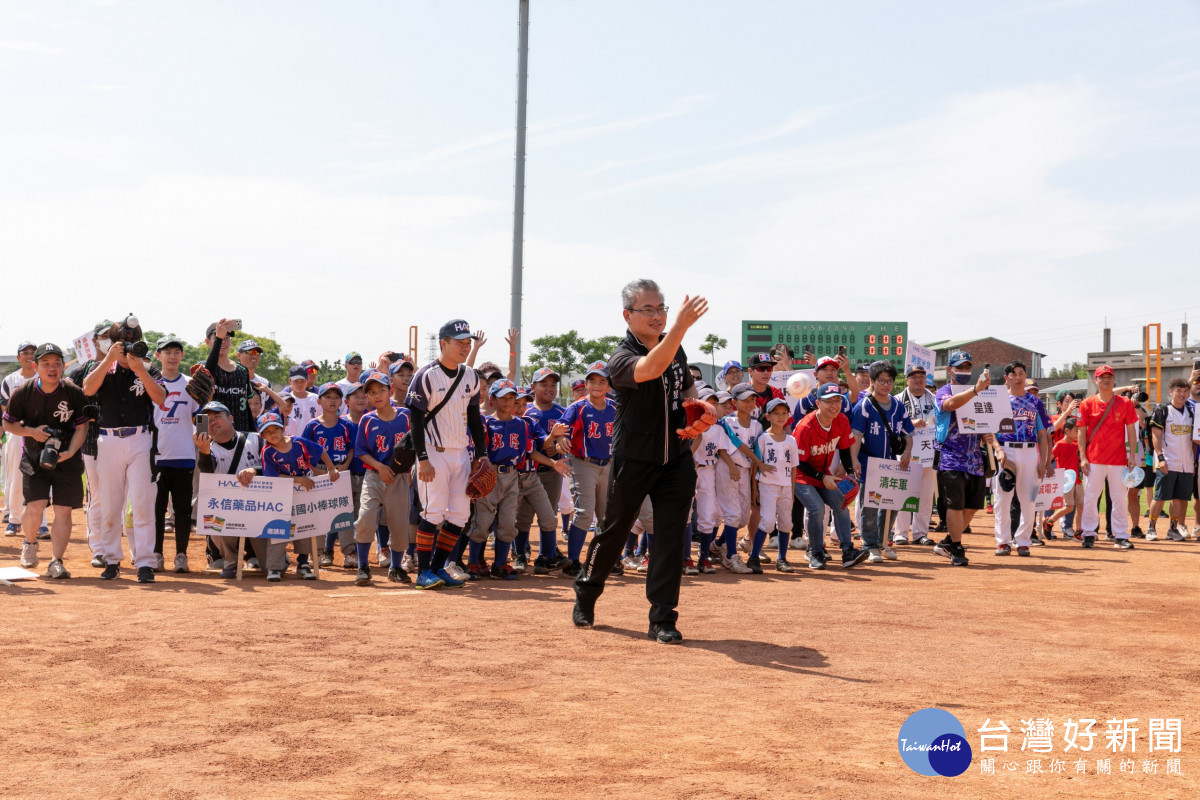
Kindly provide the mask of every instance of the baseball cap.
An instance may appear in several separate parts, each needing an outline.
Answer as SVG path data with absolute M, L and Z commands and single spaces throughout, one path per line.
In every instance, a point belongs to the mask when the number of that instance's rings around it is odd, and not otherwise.
M 532 384 L 536 384 L 549 377 L 553 377 L 557 381 L 561 381 L 559 374 L 550 367 L 544 367 L 539 369 L 533 374 L 531 382 Z
M 724 375 L 732 369 L 744 371 L 740 362 L 736 360 L 729 360 L 723 366 L 720 375 Z
M 1111 366 L 1107 365 L 1102 365 L 1097 367 L 1094 373 L 1094 378 L 1098 378 L 1103 375 L 1116 376 Z
M 733 397 L 731 393 L 727 391 L 720 391 L 715 394 L 715 399 L 717 403 L 727 403 L 732 401 Z
M 464 319 L 454 319 L 443 324 L 439 330 L 438 339 L 444 339 L 448 338 L 458 340 L 466 339 L 472 336 L 469 325 Z
M 316 364 L 313 360 L 310 359 L 300 362 L 299 366 L 304 368 L 306 371 L 310 371 L 315 372 L 319 370 Z
M 274 426 L 284 428 L 282 420 L 276 415 L 272 413 L 266 413 L 259 417 L 256 422 L 256 426 L 257 432 L 261 434 L 268 428 Z
M 864 372 L 869 374 L 871 365 L 865 362 L 861 362 L 855 369 L 855 373 L 864 373 Z M 876 362 L 879 363 L 889 363 L 887 362 Z
M 577 379 L 571 383 L 571 389 L 573 390 L 581 389 L 585 388 L 585 381 L 582 379 Z
M 239 353 L 244 353 L 256 350 L 261 353 L 264 349 L 254 340 L 248 339 L 239 344 L 237 351 Z
M 365 389 L 369 383 L 374 382 L 378 383 L 390 389 L 391 385 L 390 379 L 378 370 L 374 369 L 362 376 L 361 383 Z
M 491 381 L 499 380 L 505 376 L 498 370 L 490 370 L 481 374 L 481 376 L 484 380 Z
M 36 348 L 34 356 L 34 361 L 40 361 L 41 358 L 47 355 L 57 355 L 61 358 L 65 358 L 62 350 L 56 344 L 50 343 L 44 343 Z
M 774 362 L 769 354 L 764 352 L 765 353 L 757 353 L 752 356 L 748 363 L 748 368 L 752 370 L 762 366 L 766 366 L 774 368 Z
M 353 393 L 364 389 L 364 385 L 360 382 L 353 382 L 345 387 L 345 397 L 349 397 Z
M 97 336 L 110 330 L 113 324 L 112 321 L 106 319 L 97 323 L 93 328 L 93 335 Z
M 716 396 L 716 392 L 712 389 L 708 387 L 703 388 L 698 390 L 697 395 L 700 400 L 707 400 Z
M 184 349 L 184 345 L 180 338 L 175 336 L 172 334 L 168 334 L 159 338 L 156 343 L 155 352 L 158 352 L 172 345 L 178 346 L 180 349 Z
M 774 398 L 766 404 L 764 411 L 769 414 L 774 408 L 781 406 L 788 407 L 786 400 L 779 398 Z
M 411 370 L 414 366 L 411 360 L 406 355 L 399 360 L 393 363 L 389 367 L 389 375 L 395 375 L 400 369 L 407 368 Z
M 33 341 L 25 340 L 20 343 L 17 348 L 18 353 L 31 348 L 36 350 L 36 345 Z
M 585 374 L 585 380 L 592 375 L 598 375 L 607 379 L 608 375 L 607 366 L 605 362 L 601 361 L 596 361 L 589 365 Z
M 335 382 L 331 381 L 321 385 L 317 391 L 318 399 L 331 391 L 337 392 L 339 396 L 344 396 L 343 388 Z
M 837 366 L 838 362 L 836 358 L 829 356 L 824 356 L 817 360 L 813 371 L 818 370 L 827 365 L 832 365 Z
M 926 374 L 926 370 L 918 364 L 911 364 L 906 371 L 906 377 L 918 373 Z
M 827 382 L 819 387 L 817 391 L 817 399 L 820 400 L 830 399 L 834 397 L 840 397 L 842 393 L 838 384 L 833 382 Z
M 199 410 L 203 413 L 215 412 L 229 414 L 231 413 L 226 405 L 218 401 L 210 401 Z
M 532 386 L 517 386 L 517 398 L 520 399 L 522 398 L 533 399 L 533 391 Z
M 733 397 L 739 400 L 746 398 L 744 397 L 752 396 L 756 394 L 751 383 L 744 382 L 736 385 L 731 391 Z
M 293 378 L 307 378 L 307 371 L 303 365 L 294 365 L 289 370 L 288 376 L 289 380 Z
M 357 358 L 361 363 L 362 359 L 361 354 L 357 351 L 349 351 L 345 356 L 343 360 L 344 364 L 349 362 Z
M 518 391 L 517 386 L 511 381 L 503 378 L 494 382 L 489 389 L 489 395 L 492 397 L 500 397 L 509 394 L 517 395 Z
M 971 355 L 965 351 L 953 351 L 948 358 L 948 367 L 956 367 L 966 363 L 973 363 Z
M 218 323 L 214 322 L 207 327 L 206 332 L 205 338 L 208 339 L 214 337 Z M 111 322 L 110 325 L 111 328 Z

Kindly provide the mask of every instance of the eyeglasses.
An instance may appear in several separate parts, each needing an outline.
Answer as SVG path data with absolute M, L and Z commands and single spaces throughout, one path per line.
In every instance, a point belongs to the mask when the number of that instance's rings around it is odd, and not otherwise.
M 665 316 L 669 310 L 669 306 L 652 307 L 648 306 L 640 308 L 627 308 L 629 311 L 647 316 Z

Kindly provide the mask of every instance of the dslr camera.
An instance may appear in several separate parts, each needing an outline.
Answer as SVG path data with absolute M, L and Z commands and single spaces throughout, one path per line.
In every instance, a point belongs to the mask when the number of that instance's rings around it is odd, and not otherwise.
M 63 430 L 52 427 L 46 427 L 46 432 L 50 437 L 43 442 L 37 460 L 37 467 L 44 471 L 52 471 L 57 467 L 64 440 Z M 20 468 L 23 473 L 30 476 L 35 475 L 31 457 L 20 461 Z
M 110 339 L 115 344 L 120 344 L 125 355 L 130 355 L 140 359 L 148 356 L 148 345 L 143 339 L 143 332 L 137 317 L 130 313 L 126 318 L 115 324 L 110 332 Z

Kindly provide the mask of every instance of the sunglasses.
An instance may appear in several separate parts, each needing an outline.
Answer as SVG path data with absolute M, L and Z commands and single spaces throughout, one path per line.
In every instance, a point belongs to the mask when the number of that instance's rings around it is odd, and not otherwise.
M 768 372 L 773 370 L 773 366 L 767 365 L 757 365 L 759 366 L 751 367 L 752 371 L 759 372 Z

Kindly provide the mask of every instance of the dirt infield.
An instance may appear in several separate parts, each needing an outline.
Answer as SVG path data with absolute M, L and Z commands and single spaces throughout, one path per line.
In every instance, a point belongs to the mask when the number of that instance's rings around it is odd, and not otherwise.
M 3 613 L 4 797 L 254 798 L 483 797 L 525 798 L 610 797 L 1197 797 L 1200 791 L 1200 543 L 1141 542 L 1132 553 L 1055 542 L 1026 558 L 992 556 L 990 534 L 967 535 L 971 568 L 954 569 L 926 548 L 900 547 L 901 561 L 826 572 L 685 578 L 679 623 L 687 644 L 673 648 L 648 641 L 642 577 L 614 578 L 598 606 L 595 630 L 574 630 L 569 619 L 572 592 L 560 575 L 426 593 L 385 582 L 359 589 L 341 568 L 323 570 L 320 582 L 268 584 L 253 572 L 241 586 L 204 573 L 160 575 L 155 586 L 138 586 L 127 568 L 118 582 L 99 582 L 78 527 L 66 562 L 76 578 L 0 588 Z M 976 753 L 968 771 L 956 778 L 921 777 L 904 766 L 896 744 L 900 726 L 912 712 L 932 705 L 959 718 Z M 1062 722 L 1083 717 L 1100 719 L 1086 774 L 1076 774 L 1076 754 L 1064 752 Z M 1134 774 L 1120 773 L 1121 754 L 1106 752 L 1105 720 L 1138 718 Z M 1149 753 L 1149 718 L 1182 718 L 1181 753 Z M 1021 719 L 1050 718 L 1055 726 L 1052 754 L 1021 753 Z M 1009 725 L 1008 753 L 981 753 L 979 729 L 987 718 Z M 20 541 L 2 538 L 0 565 L 16 564 Z M 1112 775 L 1097 774 L 1095 760 L 1112 757 Z M 981 774 L 982 756 L 996 757 L 995 775 Z M 1179 758 L 1182 775 L 1168 775 L 1168 758 Z M 1066 773 L 1051 772 L 1053 758 L 1066 760 Z M 1043 774 L 1025 773 L 1037 757 Z M 1142 771 L 1155 758 L 1157 775 Z

